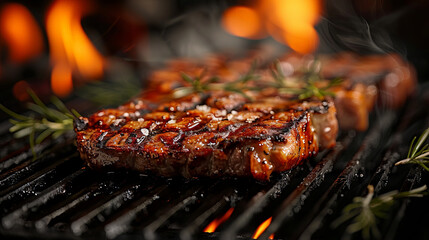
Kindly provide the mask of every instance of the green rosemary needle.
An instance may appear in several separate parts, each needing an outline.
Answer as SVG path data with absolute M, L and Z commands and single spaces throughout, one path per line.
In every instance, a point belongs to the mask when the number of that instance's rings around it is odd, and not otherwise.
M 429 136 L 429 128 L 427 128 L 416 141 L 417 137 L 414 137 L 410 145 L 410 147 L 408 153 L 407 158 L 397 162 L 395 165 L 408 164 L 417 164 L 427 171 L 429 171 L 429 168 L 427 164 L 429 164 L 429 144 L 425 144 L 425 143 Z
M 218 79 L 216 76 L 203 81 L 203 74 L 196 77 L 192 77 L 184 73 L 181 74 L 183 80 L 187 82 L 190 86 L 181 87 L 174 90 L 172 95 L 176 98 L 184 97 L 192 93 L 199 93 L 214 90 L 221 90 L 229 92 L 234 92 L 242 95 L 252 101 L 252 98 L 245 92 L 257 92 L 269 87 L 273 88 L 277 88 L 280 93 L 293 95 L 300 100 L 315 97 L 322 99 L 327 96 L 334 96 L 334 92 L 328 91 L 333 87 L 341 84 L 342 80 L 338 78 L 327 81 L 322 81 L 320 74 L 316 67 L 319 62 L 315 60 L 314 62 L 304 74 L 302 78 L 286 78 L 281 68 L 279 60 L 274 65 L 274 69 L 270 69 L 274 81 L 257 81 L 261 76 L 255 73 L 256 65 L 254 62 L 248 72 L 235 81 L 226 83 L 219 83 Z
M 259 75 L 255 75 L 255 68 L 257 64 L 253 63 L 249 71 L 238 79 L 234 81 L 225 83 L 220 83 L 219 78 L 215 76 L 207 79 L 203 79 L 205 72 L 201 73 L 201 75 L 194 77 L 192 77 L 185 73 L 181 73 L 182 79 L 187 82 L 190 86 L 180 87 L 173 91 L 173 97 L 178 98 L 186 96 L 193 93 L 202 93 L 207 91 L 220 90 L 238 93 L 251 100 L 250 96 L 246 94 L 246 90 L 255 90 L 246 84 L 249 82 L 259 79 Z
M 0 104 L 0 109 L 2 110 L 11 117 L 10 121 L 13 125 L 9 130 L 15 138 L 29 137 L 30 146 L 33 153 L 33 157 L 36 157 L 34 146 L 40 143 L 48 137 L 51 136 L 55 139 L 68 132 L 73 130 L 73 123 L 74 119 L 80 117 L 80 114 L 76 111 L 72 109 L 71 111 L 56 97 L 51 97 L 51 102 L 55 108 L 47 107 L 33 91 L 27 90 L 34 103 L 28 103 L 28 108 L 32 114 L 28 116 L 16 113 Z
M 338 78 L 335 78 L 329 81 L 324 86 L 320 87 L 318 83 L 322 83 L 322 79 L 319 71 L 317 66 L 320 61 L 314 60 L 307 71 L 304 74 L 302 78 L 298 79 L 287 79 L 283 73 L 279 62 L 275 62 L 275 70 L 271 69 L 271 74 L 275 81 L 274 87 L 278 88 L 280 93 L 295 95 L 301 100 L 313 97 L 318 97 L 316 98 L 322 99 L 327 96 L 336 96 L 333 92 L 329 91 L 332 87 L 340 85 L 342 83 L 342 79 Z
M 427 186 L 425 185 L 421 187 L 413 189 L 409 191 L 402 192 L 394 191 L 383 194 L 377 197 L 374 197 L 374 187 L 370 184 L 368 187 L 368 194 L 364 197 L 355 197 L 352 203 L 348 204 L 342 211 L 342 215 L 333 222 L 331 227 L 336 228 L 345 223 L 349 223 L 346 229 L 346 232 L 353 233 L 361 231 L 363 239 L 368 239 L 372 236 L 376 238 L 380 238 L 381 234 L 377 226 L 379 220 L 382 219 L 387 218 L 389 211 L 395 200 L 412 197 L 422 197 L 427 194 Z

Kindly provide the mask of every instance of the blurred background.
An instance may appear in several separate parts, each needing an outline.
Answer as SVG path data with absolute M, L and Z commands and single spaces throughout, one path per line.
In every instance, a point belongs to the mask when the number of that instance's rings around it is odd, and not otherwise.
M 121 1 L 105 0 L 45 0 L 37 1 L 3 1 L 0 5 L 0 71 L 1 101 L 4 105 L 19 108 L 19 103 L 29 99 L 26 89 L 31 87 L 40 97 L 54 95 L 64 99 L 93 94 L 84 87 L 93 84 L 106 83 L 101 87 L 115 89 L 120 86 L 122 91 L 110 96 L 122 102 L 138 93 L 149 71 L 162 67 L 167 60 L 179 58 L 205 58 L 211 55 L 226 54 L 232 57 L 245 55 L 251 49 L 282 52 L 294 51 L 303 54 L 333 54 L 344 51 L 350 51 L 362 54 L 382 54 L 396 52 L 408 59 L 417 69 L 420 82 L 428 78 L 429 70 L 429 2 L 421 0 L 355 0 L 351 1 L 315 0 L 256 0 L 252 1 L 224 0 L 131 0 Z

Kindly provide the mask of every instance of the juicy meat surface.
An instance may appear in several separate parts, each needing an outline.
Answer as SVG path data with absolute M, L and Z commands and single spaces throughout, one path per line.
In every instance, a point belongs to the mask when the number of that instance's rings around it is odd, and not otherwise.
M 255 56 L 239 60 L 227 60 L 220 56 L 198 63 L 194 61 L 180 60 L 173 61 L 165 68 L 155 71 L 150 75 L 146 90 L 141 96 L 115 109 L 108 109 L 100 111 L 87 118 L 81 118 L 76 121 L 77 145 L 82 158 L 93 168 L 108 166 L 152 172 L 164 176 L 181 175 L 187 177 L 210 176 L 252 176 L 257 179 L 267 180 L 272 172 L 280 172 L 301 164 L 303 160 L 316 154 L 320 149 L 334 147 L 339 126 L 343 130 L 352 129 L 362 131 L 367 130 L 370 111 L 375 107 L 399 108 L 413 91 L 416 83 L 415 73 L 412 67 L 398 56 L 390 55 L 358 56 L 350 53 L 343 53 L 333 56 L 322 56 L 319 75 L 318 87 L 328 86 L 331 80 L 338 77 L 342 79 L 341 83 L 328 89 L 335 97 L 322 100 L 312 98 L 306 101 L 293 100 L 297 97 L 271 86 L 275 83 L 272 70 L 262 64 L 253 69 Z M 274 68 L 283 78 L 283 83 L 293 87 L 305 87 L 303 80 L 308 74 L 305 69 L 315 61 L 314 56 L 302 56 L 295 54 L 287 54 L 281 57 Z M 246 95 L 232 91 L 200 89 L 202 93 L 194 93 L 178 98 L 173 98 L 175 90 L 188 87 L 192 84 L 182 76 L 183 72 L 200 82 L 210 82 L 210 78 L 215 76 L 217 83 L 232 84 L 244 76 L 250 76 L 255 73 L 259 77 L 249 82 L 247 86 L 261 91 L 246 90 Z
M 284 171 L 302 163 L 304 159 L 318 154 L 319 148 L 328 148 L 334 146 L 338 128 L 335 108 L 332 101 L 324 100 L 293 101 L 279 96 L 261 97 L 254 101 L 250 101 L 236 93 L 216 92 L 209 92 L 202 94 L 193 94 L 179 99 L 169 100 L 156 104 L 142 98 L 138 98 L 116 109 L 108 109 L 97 112 L 88 118 L 83 117 L 76 121 L 75 128 L 77 135 L 77 146 L 81 156 L 90 167 L 97 168 L 108 166 L 151 172 L 163 176 L 172 176 L 181 175 L 188 178 L 202 176 L 214 177 L 219 176 L 251 176 L 259 180 L 268 180 L 272 172 Z
M 416 90 L 417 78 L 414 68 L 398 55 L 394 54 L 366 55 L 361 56 L 354 53 L 347 52 L 343 52 L 332 55 L 322 55 L 320 65 L 320 74 L 323 79 L 330 79 L 339 78 L 343 80 L 342 84 L 330 90 L 335 94 L 335 103 L 340 129 L 365 131 L 368 128 L 370 111 L 375 107 L 397 109 L 403 106 L 408 97 Z M 281 62 L 295 70 L 300 69 L 314 60 L 314 56 L 301 56 L 295 53 L 290 53 L 281 58 Z

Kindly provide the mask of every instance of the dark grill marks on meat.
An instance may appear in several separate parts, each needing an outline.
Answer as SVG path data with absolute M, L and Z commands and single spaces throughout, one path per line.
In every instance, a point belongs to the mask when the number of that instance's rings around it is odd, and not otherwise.
M 332 147 L 338 130 L 335 115 L 335 109 L 331 101 L 312 101 L 296 102 L 277 97 L 277 100 L 261 97 L 256 101 L 251 102 L 232 93 L 218 92 L 209 92 L 202 94 L 194 94 L 172 101 L 166 100 L 157 106 L 142 98 L 136 99 L 116 109 L 109 109 L 97 112 L 88 118 L 82 118 L 77 121 L 75 129 L 77 133 L 77 146 L 82 158 L 93 168 L 108 166 L 132 169 L 140 171 L 149 171 L 162 176 L 170 176 L 181 175 L 185 177 L 250 176 L 260 180 L 268 180 L 272 172 L 284 171 L 302 163 L 303 160 L 316 154 L 320 147 Z M 319 118 L 329 119 L 323 123 L 313 123 Z M 330 135 L 322 130 L 328 127 Z
M 149 78 L 148 86 L 141 96 L 115 109 L 108 109 L 100 111 L 87 118 L 78 119 L 75 123 L 78 149 L 82 157 L 93 168 L 109 166 L 148 171 L 165 176 L 181 175 L 186 177 L 209 176 L 250 176 L 262 180 L 268 179 L 271 173 L 290 169 L 318 152 L 319 148 L 330 148 L 334 146 L 338 128 L 363 131 L 367 129 L 369 113 L 375 106 L 399 108 L 415 88 L 416 78 L 413 68 L 406 62 L 394 55 L 360 56 L 347 53 L 333 56 L 322 56 L 321 77 L 320 86 L 337 76 L 343 80 L 340 85 L 330 88 L 335 95 L 334 100 L 329 99 L 325 101 L 316 100 L 298 101 L 290 100 L 294 96 L 279 93 L 275 87 L 265 87 L 259 91 L 242 89 L 244 94 L 233 92 L 208 90 L 203 93 L 196 93 L 177 99 L 172 98 L 175 88 L 192 86 L 180 76 L 182 71 L 191 76 L 199 76 L 201 83 L 215 76 L 220 83 L 232 83 L 249 73 L 255 56 L 242 60 L 228 60 L 223 57 L 201 62 L 181 60 L 173 61 L 167 68 L 154 71 Z M 278 61 L 287 68 L 285 79 L 291 78 L 292 83 L 306 74 L 304 70 L 315 57 L 287 54 Z M 268 85 L 274 81 L 267 66 L 260 63 L 255 70 L 258 78 L 246 83 L 252 88 L 261 88 Z

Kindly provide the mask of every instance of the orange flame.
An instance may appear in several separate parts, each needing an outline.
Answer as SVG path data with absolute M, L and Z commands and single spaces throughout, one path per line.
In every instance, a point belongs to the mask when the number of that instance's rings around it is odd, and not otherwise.
M 301 53 L 308 53 L 313 51 L 317 47 L 318 37 L 313 25 L 317 22 L 319 15 L 319 4 L 318 0 L 269 0 L 264 2 L 266 4 L 270 4 L 273 14 L 270 15 L 272 23 L 278 26 L 283 30 L 281 34 L 285 42 L 295 51 Z
M 252 237 L 253 239 L 257 239 L 268 227 L 270 224 L 272 220 L 272 217 L 269 218 L 259 225 L 254 234 Z M 274 234 L 273 234 L 271 235 L 270 235 L 269 239 L 274 239 Z
M 9 3 L 3 7 L 0 13 L 0 29 L 2 37 L 9 48 L 10 59 L 15 62 L 20 63 L 32 58 L 42 53 L 43 49 L 43 41 L 42 34 L 38 25 L 28 9 L 22 5 L 17 3 Z
M 64 97 L 65 96 L 69 95 L 73 88 L 72 75 L 72 71 L 69 67 L 68 65 L 62 64 L 56 64 L 53 68 L 51 76 L 51 88 L 56 95 Z
M 215 231 L 219 225 L 226 221 L 231 215 L 233 213 L 234 209 L 235 208 L 230 208 L 222 217 L 214 219 L 211 223 L 207 225 L 205 229 L 202 231 L 209 233 L 211 233 Z
M 225 30 L 234 35 L 252 39 L 264 37 L 266 31 L 277 40 L 288 45 L 295 51 L 301 53 L 309 53 L 315 50 L 318 44 L 318 36 L 316 31 L 313 26 L 318 21 L 320 9 L 320 0 L 259 0 L 254 7 L 235 6 L 226 10 L 222 18 L 222 22 Z
M 72 91 L 71 77 L 73 69 L 77 69 L 84 78 L 95 79 L 101 77 L 103 73 L 103 58 L 93 45 L 85 33 L 80 23 L 84 9 L 84 2 L 79 0 L 57 0 L 52 5 L 46 20 L 46 25 L 51 51 L 51 59 L 54 66 L 51 81 L 52 89 L 55 94 L 62 96 L 68 95 Z
M 237 6 L 229 8 L 225 11 L 222 17 L 222 23 L 225 29 L 230 33 L 237 36 L 246 38 L 255 39 L 259 38 L 264 37 L 262 21 L 261 17 L 257 11 L 249 7 L 241 6 Z

